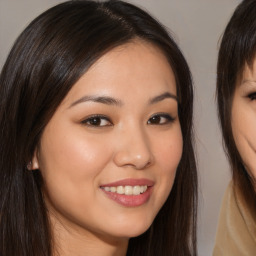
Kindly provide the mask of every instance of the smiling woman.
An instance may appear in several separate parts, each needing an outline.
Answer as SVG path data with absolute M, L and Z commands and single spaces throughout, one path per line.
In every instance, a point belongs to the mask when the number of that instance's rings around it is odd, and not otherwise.
M 76 255 L 196 255 L 196 230 L 197 176 L 192 143 L 192 111 L 193 97 L 190 73 L 186 62 L 177 46 L 161 25 L 145 12 L 132 5 L 119 1 L 108 1 L 99 3 L 91 1 L 69 1 L 52 8 L 35 19 L 17 40 L 2 71 L 0 81 L 0 120 L 2 127 L 0 134 L 0 213 L 0 252 L 2 256 L 17 255 L 23 256 Z
M 256 99 L 256 59 L 254 59 L 249 68 L 248 64 L 245 64 L 241 79 L 238 83 L 234 93 L 232 108 L 232 129 L 235 143 L 238 149 L 243 162 L 245 168 L 251 176 L 251 180 L 255 189 L 256 189 L 256 163 L 255 159 L 256 143 L 255 125 Z
M 46 126 L 43 132 L 32 163 L 32 169 L 40 169 L 45 183 L 45 198 L 50 215 L 56 221 L 61 222 L 72 229 L 72 225 L 76 224 L 84 231 L 108 236 L 108 239 L 119 237 L 127 238 L 137 236 L 147 230 L 170 193 L 182 152 L 182 136 L 179 122 L 177 101 L 172 98 L 163 98 L 159 101 L 151 103 L 152 99 L 166 92 L 176 95 L 175 78 L 165 57 L 156 47 L 142 41 L 135 40 L 110 51 L 93 64 L 91 68 L 75 83 Z M 86 101 L 77 100 L 82 95 L 88 95 Z M 97 101 L 95 96 L 104 98 L 112 101 Z M 60 231 L 58 237 L 70 235 Z
M 219 221 L 216 243 L 213 255 L 219 256 L 224 255 L 240 256 L 241 255 L 255 255 L 256 247 L 256 135 L 255 131 L 256 125 L 256 21 L 256 0 L 244 0 L 237 8 L 228 24 L 223 37 L 219 53 L 218 68 L 217 90 L 219 115 L 227 154 L 232 168 L 233 178 L 225 194 Z

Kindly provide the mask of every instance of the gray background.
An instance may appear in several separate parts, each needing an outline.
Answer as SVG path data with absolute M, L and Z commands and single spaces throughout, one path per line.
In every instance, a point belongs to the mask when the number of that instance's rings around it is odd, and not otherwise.
M 167 27 L 171 30 L 177 42 L 181 48 L 189 64 L 194 77 L 195 93 L 195 126 L 200 184 L 199 193 L 198 240 L 199 256 L 210 256 L 213 248 L 218 217 L 222 196 L 230 178 L 229 169 L 222 147 L 220 134 L 216 112 L 215 89 L 216 71 L 216 61 L 220 38 L 227 23 L 234 9 L 240 1 L 236 0 L 142 0 L 133 0 L 129 2 L 134 3 L 150 12 Z M 14 41 L 18 35 L 30 21 L 46 9 L 54 5 L 64 1 L 52 0 L 0 0 L 0 69 Z

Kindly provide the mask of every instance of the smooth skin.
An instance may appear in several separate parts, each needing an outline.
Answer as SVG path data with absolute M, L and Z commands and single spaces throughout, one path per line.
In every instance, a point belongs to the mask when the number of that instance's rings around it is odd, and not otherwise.
M 232 106 L 232 129 L 235 142 L 238 150 L 243 161 L 245 167 L 254 182 L 255 188 L 256 189 L 256 131 L 256 67 L 256 59 L 255 59 L 252 66 L 245 65 L 242 77 L 239 81 L 235 90 Z
M 170 193 L 175 177 L 177 167 L 181 158 L 183 142 L 178 114 L 178 105 L 176 95 L 176 84 L 173 72 L 166 58 L 159 49 L 148 43 L 138 40 L 134 41 L 113 49 L 100 58 L 78 81 L 71 89 L 50 120 L 43 133 L 32 162 L 32 169 L 40 168 L 44 181 L 44 194 L 53 230 L 56 254 L 64 256 L 125 255 L 127 249 L 129 238 L 140 235 L 148 229 Z M 118 181 L 124 179 L 148 179 L 154 182 L 149 199 L 140 206 L 132 207 L 127 207 L 120 204 L 108 197 L 101 188 L 102 185 Z

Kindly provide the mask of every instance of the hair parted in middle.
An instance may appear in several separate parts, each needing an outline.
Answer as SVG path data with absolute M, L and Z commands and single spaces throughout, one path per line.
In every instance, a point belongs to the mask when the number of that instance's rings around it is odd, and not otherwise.
M 0 250 L 4 256 L 11 255 L 30 256 L 35 255 L 42 256 L 51 255 L 52 240 L 41 188 L 41 182 L 40 171 L 28 172 L 26 166 L 32 158 L 36 147 L 40 142 L 41 133 L 64 98 L 75 83 L 100 57 L 115 47 L 137 40 L 141 40 L 150 43 L 159 48 L 167 59 L 175 75 L 177 90 L 179 119 L 183 138 L 183 151 L 172 190 L 167 200 L 147 232 L 138 237 L 130 239 L 127 255 L 162 255 L 196 255 L 197 170 L 193 146 L 193 128 L 192 124 L 193 106 L 193 92 L 191 75 L 187 63 L 178 47 L 170 35 L 161 24 L 144 11 L 134 5 L 120 1 L 112 1 L 98 2 L 86 0 L 64 2 L 48 10 L 32 21 L 16 41 L 1 72 L 0 81 L 0 121 L 1 125 L 0 134 L 0 210 L 1 214 L 0 227 Z M 15 238 L 10 234 L 17 234 Z

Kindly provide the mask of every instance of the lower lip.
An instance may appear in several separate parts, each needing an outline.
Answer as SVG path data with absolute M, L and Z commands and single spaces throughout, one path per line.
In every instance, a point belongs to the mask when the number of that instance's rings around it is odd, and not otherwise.
M 148 187 L 146 191 L 144 193 L 137 195 L 128 195 L 115 193 L 106 191 L 103 188 L 102 190 L 108 197 L 109 198 L 121 205 L 128 207 L 137 207 L 142 205 L 146 203 L 149 199 L 152 192 L 152 187 Z

